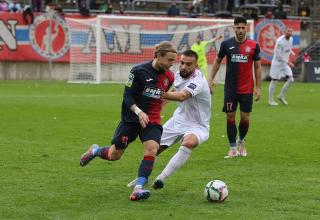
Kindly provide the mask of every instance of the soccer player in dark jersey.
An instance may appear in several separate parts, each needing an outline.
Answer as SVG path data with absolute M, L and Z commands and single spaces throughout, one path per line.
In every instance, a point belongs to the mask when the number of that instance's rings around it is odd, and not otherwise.
M 244 17 L 236 17 L 234 20 L 234 27 L 235 35 L 236 36 L 222 42 L 219 52 L 214 62 L 208 81 L 212 93 L 214 86 L 214 79 L 220 67 L 222 60 L 226 55 L 226 73 L 224 89 L 224 103 L 223 110 L 226 114 L 227 127 L 227 131 L 230 147 L 228 154 L 225 158 L 231 158 L 239 156 L 246 157 L 247 153 L 244 143 L 244 139 L 248 131 L 249 125 L 249 117 L 252 110 L 253 98 L 254 93 L 256 102 L 260 99 L 261 91 L 261 72 L 260 49 L 257 42 L 246 37 L 246 28 L 247 22 Z M 240 122 L 238 126 L 239 133 L 239 137 L 237 142 L 237 128 L 235 119 L 238 102 L 240 106 Z M 254 65 L 254 78 L 252 71 Z
M 154 60 L 140 64 L 131 69 L 125 88 L 123 98 L 121 114 L 121 121 L 116 130 L 110 147 L 100 147 L 94 143 L 87 152 L 82 155 L 80 159 L 80 165 L 85 166 L 93 159 L 98 156 L 102 159 L 113 161 L 120 159 L 128 145 L 136 139 L 138 134 L 144 148 L 144 154 L 138 172 L 138 176 L 137 183 L 129 200 L 136 200 L 147 199 L 150 195 L 150 191 L 143 188 L 149 177 L 152 171 L 156 155 L 158 150 L 162 132 L 162 127 L 160 123 L 160 114 L 163 102 L 161 93 L 168 91 L 174 80 L 174 75 L 169 69 L 175 60 L 177 55 L 177 51 L 171 43 L 167 42 L 162 42 L 155 47 Z

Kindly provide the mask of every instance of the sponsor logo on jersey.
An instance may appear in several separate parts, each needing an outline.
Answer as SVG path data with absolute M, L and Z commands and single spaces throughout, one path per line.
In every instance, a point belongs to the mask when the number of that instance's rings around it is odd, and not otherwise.
M 248 55 L 238 54 L 232 54 L 231 57 L 231 62 L 242 63 L 247 63 L 248 61 Z
M 45 58 L 49 58 L 56 59 L 61 57 L 66 54 L 69 49 L 70 45 L 69 38 L 69 30 L 67 25 L 63 18 L 56 14 L 53 14 L 51 18 L 49 14 L 42 14 L 35 18 L 33 23 L 30 27 L 29 32 L 29 37 L 32 47 L 36 53 Z
M 151 98 L 160 99 L 161 91 L 161 89 L 160 88 L 150 87 L 146 86 L 143 91 L 143 95 Z
M 190 83 L 187 87 L 193 90 L 195 90 L 197 86 L 196 84 L 192 83 Z
M 132 86 L 133 78 L 134 80 L 134 76 L 131 72 L 128 77 L 128 79 L 125 85 L 128 87 L 131 87 Z

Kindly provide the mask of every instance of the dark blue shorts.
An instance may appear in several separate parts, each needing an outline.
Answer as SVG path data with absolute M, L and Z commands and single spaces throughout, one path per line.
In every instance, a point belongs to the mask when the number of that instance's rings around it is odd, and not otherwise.
M 252 112 L 253 98 L 253 94 L 242 94 L 228 95 L 229 94 L 225 95 L 224 100 L 223 112 L 234 112 L 237 110 L 238 102 L 240 105 L 240 110 L 243 112 Z
M 145 129 L 141 127 L 140 123 L 129 123 L 123 122 L 121 121 L 118 126 L 115 132 L 112 142 L 112 144 L 115 144 L 116 149 L 126 149 L 129 144 L 134 141 L 135 141 L 138 135 L 142 143 L 149 140 L 153 140 L 160 144 L 161 137 L 163 129 L 161 125 L 155 124 L 148 124 Z

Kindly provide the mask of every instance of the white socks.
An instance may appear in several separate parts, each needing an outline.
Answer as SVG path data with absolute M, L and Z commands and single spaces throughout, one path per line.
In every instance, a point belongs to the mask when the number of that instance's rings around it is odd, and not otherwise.
M 279 81 L 276 80 L 271 80 L 269 86 L 269 102 L 274 102 L 274 99 L 273 98 L 277 82 Z
M 192 150 L 184 146 L 180 146 L 179 150 L 178 151 L 170 160 L 162 172 L 156 179 L 160 179 L 163 181 L 177 170 L 186 163 L 187 160 L 191 154 Z

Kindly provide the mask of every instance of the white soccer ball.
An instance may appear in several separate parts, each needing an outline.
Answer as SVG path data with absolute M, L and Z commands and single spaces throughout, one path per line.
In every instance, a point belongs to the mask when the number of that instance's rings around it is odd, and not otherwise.
M 204 190 L 204 195 L 207 200 L 211 202 L 223 202 L 228 196 L 228 189 L 226 183 L 220 180 L 211 180 L 206 186 Z

